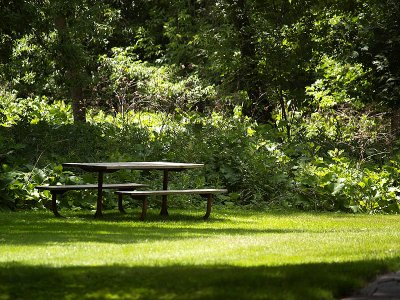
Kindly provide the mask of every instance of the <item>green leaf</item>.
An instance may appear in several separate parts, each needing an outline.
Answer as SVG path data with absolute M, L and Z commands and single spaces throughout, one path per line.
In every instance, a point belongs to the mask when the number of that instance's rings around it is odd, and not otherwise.
M 341 192 L 342 190 L 346 185 L 346 179 L 344 178 L 339 178 L 335 184 L 334 183 L 334 187 L 333 190 L 332 195 L 335 195 Z

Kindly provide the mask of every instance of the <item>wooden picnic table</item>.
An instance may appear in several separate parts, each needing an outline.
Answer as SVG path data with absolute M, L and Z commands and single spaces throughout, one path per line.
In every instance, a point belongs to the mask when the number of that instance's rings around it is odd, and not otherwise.
M 104 173 L 112 173 L 122 169 L 139 170 L 159 170 L 163 171 L 163 191 L 168 189 L 169 178 L 168 176 L 170 171 L 182 171 L 188 169 L 202 168 L 205 164 L 193 163 L 170 162 L 164 161 L 158 161 L 156 162 L 111 162 L 89 163 L 62 163 L 63 167 L 70 167 L 79 168 L 85 171 L 98 173 L 98 193 L 95 217 L 99 218 L 102 217 L 102 200 Z M 167 195 L 162 195 L 162 205 L 160 215 L 166 216 L 168 215 L 167 202 Z

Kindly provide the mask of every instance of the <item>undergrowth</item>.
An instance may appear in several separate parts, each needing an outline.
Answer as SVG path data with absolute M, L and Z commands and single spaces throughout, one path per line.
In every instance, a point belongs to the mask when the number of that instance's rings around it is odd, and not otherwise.
M 110 115 L 98 110 L 88 111 L 88 122 L 83 124 L 73 124 L 70 106 L 61 101 L 51 102 L 47 98 L 18 99 L 11 95 L 2 94 L 0 137 L 0 209 L 31 208 L 43 208 L 49 204 L 50 196 L 48 192 L 40 193 L 33 187 L 44 184 L 64 184 L 97 182 L 94 175 L 73 170 L 65 170 L 60 165 L 65 162 L 134 161 L 154 161 L 161 160 L 205 163 L 204 170 L 176 173 L 170 183 L 176 188 L 184 188 L 209 186 L 228 188 L 230 194 L 218 196 L 217 202 L 229 206 L 239 205 L 243 207 L 261 209 L 276 207 L 291 209 L 359 212 L 399 212 L 399 189 L 398 185 L 400 168 L 394 146 L 391 155 L 380 156 L 372 155 L 384 149 L 383 139 L 367 145 L 364 141 L 370 136 L 375 138 L 382 125 L 382 119 L 366 119 L 357 123 L 327 114 L 312 117 L 305 121 L 299 116 L 291 121 L 299 126 L 292 128 L 291 139 L 286 136 L 284 123 L 278 121 L 276 125 L 259 124 L 242 115 L 241 109 L 237 106 L 231 116 L 215 113 L 205 115 L 194 112 L 177 112 L 173 114 L 128 111 L 123 114 Z M 161 174 L 154 172 L 140 172 L 120 171 L 106 177 L 107 182 L 119 182 L 134 181 L 146 183 L 156 189 L 161 183 Z M 81 193 L 66 193 L 61 199 L 60 206 L 81 209 L 91 209 L 95 202 L 95 194 Z M 116 205 L 112 193 L 105 193 L 105 205 L 110 208 Z M 349 137 L 353 131 L 364 136 L 359 144 Z M 187 198 L 177 201 L 184 207 Z M 196 200 L 189 205 L 197 205 Z

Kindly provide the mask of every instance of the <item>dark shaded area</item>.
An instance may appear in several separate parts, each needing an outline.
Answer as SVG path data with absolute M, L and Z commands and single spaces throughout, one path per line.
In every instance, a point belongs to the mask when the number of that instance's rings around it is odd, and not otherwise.
M 54 267 L 21 265 L 16 263 L 0 265 L 0 294 L 6 299 L 149 299 L 304 299 L 333 299 L 351 294 L 353 288 L 362 286 L 365 281 L 377 274 L 386 270 L 388 262 L 376 261 L 362 261 L 334 264 L 325 263 L 317 264 L 281 266 L 271 267 L 266 266 L 256 267 L 239 267 L 223 265 L 209 266 L 178 265 L 159 267 L 148 267 L 102 266 L 98 267 L 92 266 L 65 267 L 61 268 Z
M 52 214 L 38 214 L 35 222 L 28 222 L 19 214 L 10 213 L 10 218 L 17 217 L 17 220 L 6 220 L 0 221 L 0 229 L 6 229 L 0 234 L 0 238 L 12 245 L 41 245 L 59 243 L 86 242 L 125 244 L 133 244 L 146 241 L 191 239 L 198 236 L 205 237 L 213 237 L 220 234 L 229 235 L 292 233 L 300 233 L 309 231 L 297 229 L 277 229 L 265 228 L 264 230 L 243 228 L 215 228 L 214 223 L 223 221 L 228 224 L 233 221 L 212 216 L 206 223 L 210 226 L 203 227 L 204 222 L 202 218 L 203 212 L 183 214 L 182 212 L 176 212 L 172 209 L 168 218 L 159 215 L 158 207 L 150 212 L 145 222 L 139 221 L 138 217 L 140 213 L 139 209 L 124 215 L 117 213 L 105 212 L 103 220 L 93 219 L 93 213 L 71 212 L 65 214 L 73 219 L 56 220 Z M 149 226 L 146 222 L 168 222 L 175 223 L 174 227 L 166 228 L 155 225 Z M 138 226 L 127 225 L 123 222 L 134 222 Z M 83 224 L 79 220 L 87 223 Z

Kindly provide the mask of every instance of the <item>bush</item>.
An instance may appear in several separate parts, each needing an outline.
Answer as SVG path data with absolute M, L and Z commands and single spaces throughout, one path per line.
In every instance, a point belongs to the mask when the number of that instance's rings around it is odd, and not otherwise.
M 378 168 L 371 170 L 366 167 L 362 168 L 356 165 L 345 156 L 342 151 L 336 149 L 328 152 L 330 159 L 328 160 L 318 156 L 314 161 L 300 163 L 295 170 L 294 186 L 297 193 L 297 199 L 292 203 L 296 206 L 304 209 L 329 210 L 336 210 L 358 212 L 400 212 L 400 190 L 397 184 L 397 180 L 400 169 L 396 166 L 386 166 L 382 169 Z
M 298 117 L 292 140 L 287 139 L 279 126 L 261 125 L 242 115 L 240 108 L 235 108 L 232 117 L 213 112 L 209 117 L 193 111 L 172 114 L 135 112 L 110 116 L 101 111 L 90 110 L 86 124 L 72 124 L 71 108 L 61 102 L 48 103 L 46 98 L 16 100 L 13 109 L 3 106 L 1 112 L 3 124 L 0 128 L 0 157 L 1 161 L 0 178 L 1 188 L 0 208 L 35 208 L 46 206 L 51 194 L 45 192 L 40 194 L 33 188 L 38 184 L 51 184 L 96 182 L 96 175 L 78 170 L 62 170 L 60 165 L 64 162 L 127 161 L 163 160 L 205 163 L 205 168 L 188 172 L 176 173 L 171 183 L 172 188 L 227 187 L 230 194 L 219 196 L 218 202 L 225 205 L 237 205 L 263 209 L 273 206 L 295 209 L 364 212 L 399 212 L 398 186 L 400 169 L 395 158 L 390 162 L 383 160 L 366 159 L 354 154 L 351 147 L 335 148 L 335 140 L 351 139 L 351 129 L 360 128 L 367 124 L 364 137 L 373 136 L 380 130 L 381 122 L 362 121 L 355 127 L 355 122 L 349 124 L 341 123 L 339 131 L 324 123 L 324 115 L 314 116 L 302 122 Z M 157 172 L 138 172 L 122 171 L 107 175 L 107 182 L 139 181 L 147 183 L 153 188 L 161 188 L 161 174 Z M 79 197 L 74 193 L 68 193 L 59 200 L 63 207 L 92 208 L 95 203 L 95 194 L 80 192 Z M 105 201 L 106 208 L 115 206 L 115 196 L 106 192 Z M 373 144 L 366 145 L 365 150 L 374 149 L 379 142 L 378 137 Z M 178 203 L 182 207 L 187 199 Z M 199 204 L 195 200 L 191 205 Z

